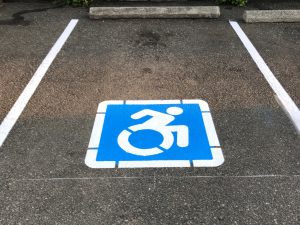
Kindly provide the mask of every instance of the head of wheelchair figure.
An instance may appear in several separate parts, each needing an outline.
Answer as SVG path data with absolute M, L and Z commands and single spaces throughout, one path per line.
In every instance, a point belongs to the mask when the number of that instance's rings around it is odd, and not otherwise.
M 165 111 L 169 114 L 172 115 L 176 116 L 174 115 L 179 115 L 183 113 L 183 109 L 179 107 L 170 107 Z

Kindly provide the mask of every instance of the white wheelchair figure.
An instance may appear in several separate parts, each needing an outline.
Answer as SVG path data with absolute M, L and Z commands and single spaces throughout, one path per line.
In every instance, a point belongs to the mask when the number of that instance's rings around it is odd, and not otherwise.
M 142 110 L 132 115 L 131 114 L 131 118 L 136 120 L 142 118 L 146 116 L 151 116 L 151 118 L 143 123 L 128 127 L 128 130 L 123 130 L 119 135 L 117 140 L 119 145 L 122 149 L 128 153 L 141 156 L 145 156 L 156 155 L 164 152 L 160 148 L 166 150 L 171 148 L 174 142 L 174 137 L 173 132 L 177 133 L 177 143 L 176 143 L 178 147 L 187 147 L 189 144 L 189 130 L 187 126 L 183 125 L 167 125 L 175 120 L 175 116 L 183 113 L 182 109 L 178 107 L 170 107 L 165 111 L 168 113 L 163 113 L 148 109 Z M 163 136 L 163 140 L 159 147 L 156 147 L 144 149 L 138 148 L 132 145 L 129 141 L 129 136 L 135 132 L 143 130 L 152 130 L 158 132 Z

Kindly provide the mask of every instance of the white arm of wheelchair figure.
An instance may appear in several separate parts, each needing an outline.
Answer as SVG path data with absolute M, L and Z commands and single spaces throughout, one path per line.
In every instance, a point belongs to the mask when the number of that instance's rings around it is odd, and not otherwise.
M 138 119 L 142 118 L 146 116 L 155 116 L 153 115 L 158 114 L 154 111 L 149 109 L 145 109 L 145 110 L 140 111 L 132 115 L 131 116 L 132 119 Z

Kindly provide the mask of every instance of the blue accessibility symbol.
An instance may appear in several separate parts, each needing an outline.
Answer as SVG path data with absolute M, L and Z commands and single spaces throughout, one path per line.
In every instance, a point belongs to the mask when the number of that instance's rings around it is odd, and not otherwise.
M 97 113 L 85 161 L 86 165 L 92 168 L 132 168 L 155 167 L 215 167 L 221 165 L 224 161 L 224 159 L 217 136 L 208 105 L 205 101 L 201 100 L 134 100 L 132 101 L 106 101 L 99 104 Z

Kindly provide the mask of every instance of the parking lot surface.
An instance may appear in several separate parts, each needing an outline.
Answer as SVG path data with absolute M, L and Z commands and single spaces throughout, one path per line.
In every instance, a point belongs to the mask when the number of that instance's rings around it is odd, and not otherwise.
M 116 20 L 88 20 L 86 9 L 65 7 L 24 14 L 26 24 L 0 24 L 0 103 L 0 119 L 4 119 L 53 45 L 72 19 L 80 19 L 53 62 L 0 149 L 0 222 L 4 224 L 207 224 L 298 224 L 300 219 L 300 147 L 299 136 L 293 124 L 275 99 L 273 91 L 227 20 L 182 19 L 146 20 L 138 19 Z M 99 103 L 108 100 L 152 100 L 156 99 L 204 99 L 209 105 L 225 160 L 223 165 L 212 168 L 174 168 L 92 169 L 85 165 L 84 161 L 97 109 Z M 299 108 L 300 103 L 299 80 L 299 48 L 300 24 L 239 24 L 274 74 Z M 8 13 L 14 13 L 29 4 L 11 3 L 0 9 L 1 15 L 6 15 L 5 19 L 9 19 Z M 49 5 L 31 5 L 29 7 L 45 8 Z

